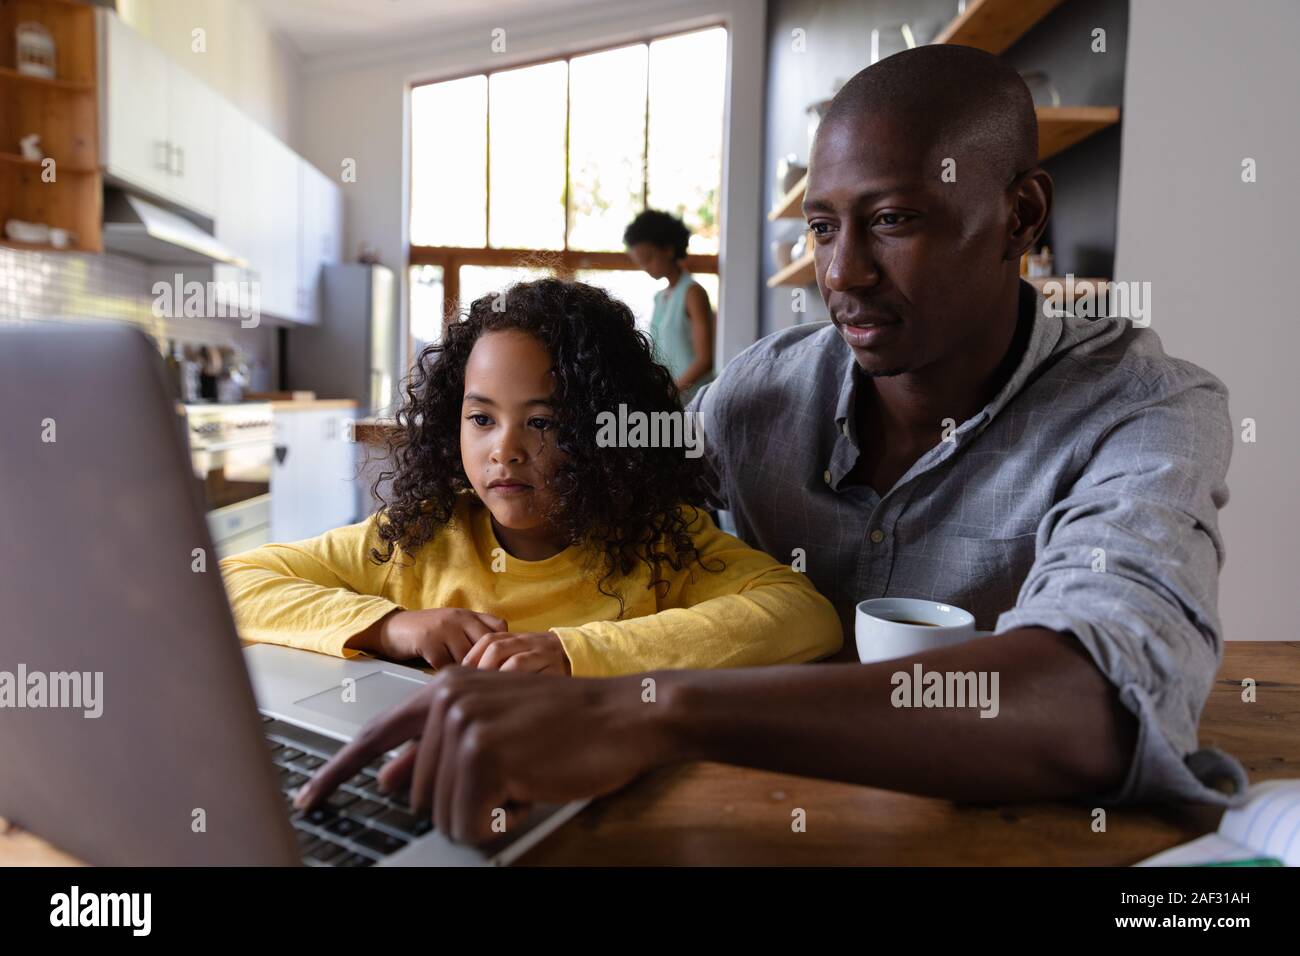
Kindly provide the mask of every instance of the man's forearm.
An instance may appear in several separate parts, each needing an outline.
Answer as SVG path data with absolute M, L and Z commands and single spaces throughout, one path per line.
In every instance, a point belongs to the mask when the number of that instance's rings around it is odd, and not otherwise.
M 832 664 L 728 671 L 672 672 L 657 675 L 664 709 L 659 715 L 669 761 L 705 759 L 960 800 L 1046 799 L 1104 793 L 1121 785 L 1136 742 L 1136 721 L 1075 638 L 1045 629 L 1028 628 L 928 653 L 916 658 L 925 672 L 971 672 L 998 675 L 998 705 L 995 717 L 980 717 L 980 706 L 895 707 L 896 672 L 914 673 L 911 661 L 868 665 Z

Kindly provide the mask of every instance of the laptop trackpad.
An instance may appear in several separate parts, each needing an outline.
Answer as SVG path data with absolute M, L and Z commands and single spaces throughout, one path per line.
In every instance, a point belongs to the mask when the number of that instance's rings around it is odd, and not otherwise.
M 325 690 L 294 702 L 298 706 L 352 724 L 358 729 L 374 717 L 406 699 L 419 689 L 425 686 L 425 682 L 383 671 L 376 671 L 365 676 L 349 681 L 342 686 L 336 684 Z

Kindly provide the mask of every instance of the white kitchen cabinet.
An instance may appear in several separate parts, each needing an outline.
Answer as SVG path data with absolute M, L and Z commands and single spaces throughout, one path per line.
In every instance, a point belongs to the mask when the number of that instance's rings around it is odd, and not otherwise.
M 250 128 L 249 145 L 250 178 L 248 190 L 250 194 L 256 231 L 249 254 L 260 274 L 262 311 L 278 318 L 296 321 L 302 320 L 299 266 L 300 225 L 299 198 L 299 159 L 295 153 L 264 129 L 255 125 Z
M 279 140 L 225 102 L 219 110 L 217 175 L 218 213 L 215 222 L 215 235 L 227 246 L 249 262 L 248 268 L 216 267 L 215 278 L 258 283 L 260 312 L 282 319 L 301 322 L 306 318 L 300 287 L 300 247 L 304 241 L 300 219 L 300 158 Z
M 224 100 L 219 100 L 217 108 L 216 137 L 216 196 L 217 214 L 214 221 L 214 235 L 225 247 L 249 261 L 248 267 L 215 264 L 213 279 L 219 283 L 246 283 L 261 282 L 258 264 L 253 257 L 253 248 L 257 243 L 258 226 L 249 194 L 251 167 L 249 152 L 250 122 L 236 107 Z
M 276 452 L 270 483 L 271 503 L 271 541 L 282 542 L 300 540 L 352 522 L 356 517 L 357 502 L 355 489 L 358 445 L 352 441 L 351 423 L 358 414 L 356 408 L 333 408 L 315 409 L 308 405 L 300 409 L 275 410 L 273 417 Z
M 106 170 L 111 176 L 209 217 L 216 213 L 215 112 L 220 97 L 109 11 L 101 12 L 102 114 L 106 119 L 102 132 L 102 154 Z
M 217 212 L 216 191 L 217 124 L 215 120 L 220 99 L 215 93 L 173 62 L 169 67 L 168 93 L 169 139 L 171 146 L 172 191 L 184 206 L 211 217 Z
M 319 280 L 322 267 L 341 261 L 342 203 L 340 186 L 233 105 L 215 93 L 106 9 L 99 13 L 103 157 L 107 173 L 121 185 L 150 194 L 212 220 L 214 236 L 248 266 L 212 265 L 209 277 L 223 285 L 240 282 L 246 295 L 256 283 L 260 313 L 282 321 L 314 325 L 319 322 Z
M 341 260 L 342 193 L 336 183 L 305 160 L 300 160 L 300 292 L 302 321 L 307 324 L 318 324 L 320 316 L 320 272 L 324 266 L 336 264 Z
M 167 93 L 169 64 L 164 54 L 107 10 L 101 16 L 101 42 L 100 61 L 105 80 L 101 85 L 101 116 L 105 117 L 103 132 L 102 155 L 108 172 L 156 193 L 167 193 L 171 186 L 169 132 L 169 110 Z

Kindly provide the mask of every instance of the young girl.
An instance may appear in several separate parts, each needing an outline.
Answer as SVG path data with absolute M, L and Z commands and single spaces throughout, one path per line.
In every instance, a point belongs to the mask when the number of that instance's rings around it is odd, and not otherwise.
M 701 460 L 679 447 L 610 447 L 598 438 L 601 412 L 683 413 L 676 390 L 626 306 L 591 285 L 546 279 L 514 286 L 500 299 L 486 295 L 420 356 L 396 422 L 391 495 L 372 518 L 298 543 L 268 545 L 220 562 L 240 633 L 247 640 L 279 643 L 345 657 L 364 651 L 391 659 L 582 676 L 614 675 L 663 668 L 729 667 L 800 662 L 828 655 L 842 646 L 837 614 L 804 577 L 716 528 L 708 516 Z
M 663 211 L 645 210 L 626 227 L 624 239 L 629 256 L 635 264 L 654 279 L 668 279 L 668 285 L 656 292 L 650 330 L 658 359 L 668 367 L 684 403 L 688 403 L 700 386 L 713 380 L 713 314 L 707 293 L 683 266 L 691 233 L 679 218 Z

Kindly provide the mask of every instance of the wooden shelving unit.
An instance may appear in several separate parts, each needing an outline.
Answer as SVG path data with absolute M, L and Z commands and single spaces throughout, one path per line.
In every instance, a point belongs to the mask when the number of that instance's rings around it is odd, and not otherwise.
M 941 32 L 934 42 L 972 46 L 1000 55 L 1063 0 L 972 0 L 967 9 Z M 1112 106 L 1037 107 L 1040 162 L 1119 122 L 1120 109 Z M 809 284 L 815 280 L 812 249 L 767 280 L 768 287 Z M 769 210 L 768 221 L 802 218 L 802 207 L 807 181 L 806 175 Z
M 72 233 L 73 241 L 68 251 L 99 252 L 102 248 L 102 180 L 99 157 L 96 51 L 94 7 L 74 0 L 0 0 L 0 244 L 16 248 L 58 251 L 53 247 L 12 241 L 5 238 L 4 223 L 13 219 L 60 228 Z M 16 70 L 16 25 L 29 21 L 41 23 L 50 33 L 56 46 L 57 76 L 53 79 L 30 76 Z M 38 132 L 42 153 L 55 161 L 53 182 L 43 180 L 44 164 L 22 158 L 19 139 Z
M 975 47 L 991 53 L 1000 55 L 1035 24 L 1060 4 L 1063 0 L 971 0 L 964 12 L 953 20 L 938 36 L 934 42 Z

